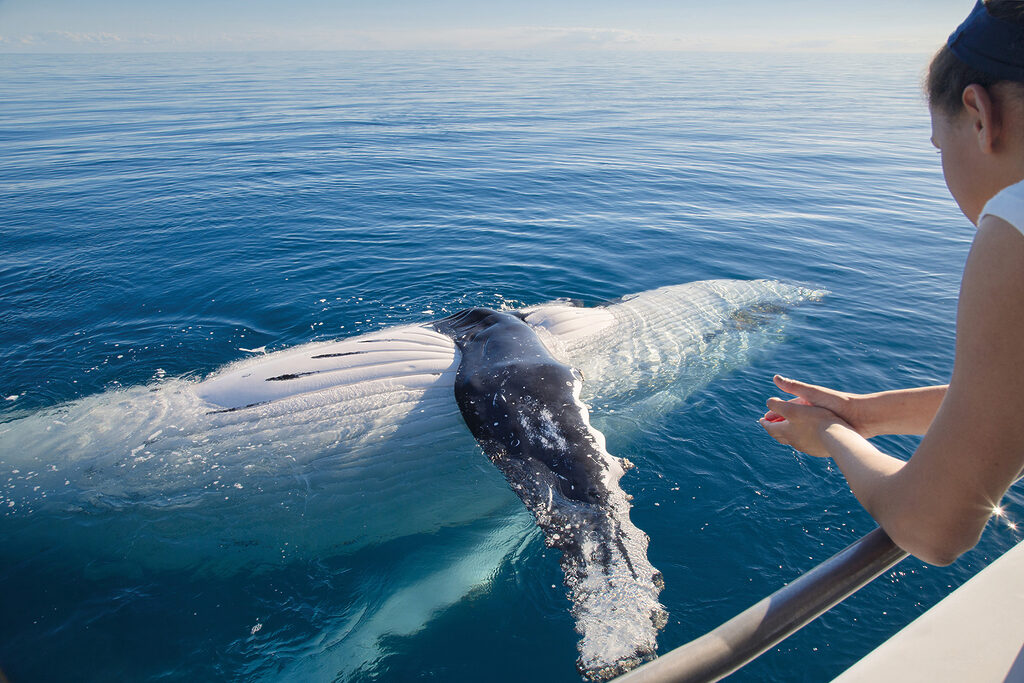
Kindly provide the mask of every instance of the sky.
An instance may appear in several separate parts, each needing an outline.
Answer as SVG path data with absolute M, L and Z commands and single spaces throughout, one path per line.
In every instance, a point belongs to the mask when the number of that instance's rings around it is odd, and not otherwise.
M 609 0 L 403 0 L 0 0 L 0 52 L 105 52 L 257 50 L 416 49 L 770 51 L 932 53 L 972 8 L 972 0 Z

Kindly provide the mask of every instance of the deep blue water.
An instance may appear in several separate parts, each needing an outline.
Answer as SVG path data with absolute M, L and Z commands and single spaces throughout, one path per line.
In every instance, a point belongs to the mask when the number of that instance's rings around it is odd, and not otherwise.
M 635 497 L 632 519 L 651 536 L 650 559 L 665 575 L 669 624 L 658 641 L 663 652 L 701 635 L 873 528 L 834 467 L 773 443 L 756 424 L 774 372 L 858 391 L 943 382 L 950 374 L 959 275 L 974 231 L 945 191 L 918 83 L 926 57 L 630 54 L 309 53 L 285 54 L 0 56 L 0 419 L 6 421 L 71 400 L 169 376 L 200 377 L 260 346 L 275 349 L 421 320 L 471 304 L 532 304 L 570 296 L 591 304 L 662 285 L 712 278 L 775 278 L 829 289 L 826 300 L 793 311 L 784 342 L 690 397 L 685 407 L 629 437 L 607 434 L 611 451 L 638 464 L 622 483 Z M 329 558 L 228 581 L 178 572 L 116 575 L 51 570 L 46 557 L 26 557 L 0 568 L 0 668 L 12 680 L 239 680 L 284 678 L 282 663 L 327 661 L 347 646 L 342 625 L 359 599 L 379 603 L 416 573 L 445 565 L 431 550 L 480 531 L 471 525 L 403 539 L 345 558 Z M 422 628 L 388 632 L 353 680 L 575 680 L 575 635 L 556 559 L 536 534 L 486 585 L 431 617 Z M 735 676 L 735 680 L 827 681 L 1020 539 L 1020 533 L 993 521 L 978 547 L 949 568 L 932 568 L 910 559 Z M 888 451 L 906 457 L 915 439 L 880 439 Z M 1007 513 L 1021 515 L 1021 495 L 1010 492 Z

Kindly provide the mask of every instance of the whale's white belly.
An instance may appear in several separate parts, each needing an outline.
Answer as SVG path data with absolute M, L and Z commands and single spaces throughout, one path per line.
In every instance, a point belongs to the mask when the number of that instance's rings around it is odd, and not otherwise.
M 409 325 L 331 343 L 316 343 L 239 361 L 203 380 L 171 379 L 148 386 L 111 391 L 0 424 L 0 531 L 4 538 L 0 560 L 58 544 L 73 555 L 159 567 L 187 567 L 229 572 L 305 557 L 339 554 L 392 538 L 471 520 L 519 504 L 499 474 L 482 455 L 464 424 L 451 390 L 459 354 L 450 339 L 423 325 Z M 593 420 L 606 434 L 619 436 L 652 413 L 667 410 L 720 373 L 747 361 L 751 352 L 778 338 L 783 309 L 821 293 L 776 282 L 719 280 L 686 284 L 645 292 L 604 307 L 578 308 L 556 302 L 522 311 L 557 358 L 584 371 L 583 400 L 593 407 Z

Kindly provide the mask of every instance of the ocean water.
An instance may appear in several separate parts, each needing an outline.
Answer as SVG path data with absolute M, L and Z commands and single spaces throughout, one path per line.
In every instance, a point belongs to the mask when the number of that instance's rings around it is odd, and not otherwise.
M 649 558 L 666 578 L 661 599 L 671 616 L 658 642 L 662 653 L 703 634 L 874 528 L 829 462 L 802 457 L 768 439 L 757 424 L 775 372 L 857 391 L 944 382 L 951 372 L 957 288 L 973 230 L 945 191 L 918 83 L 926 56 L 420 53 L 0 56 L 0 429 L 66 403 L 178 378 L 199 379 L 263 346 L 270 351 L 431 319 L 469 305 L 522 306 L 568 297 L 594 304 L 659 286 L 712 278 L 777 279 L 831 291 L 827 298 L 792 309 L 779 340 L 690 394 L 684 405 L 628 434 L 605 430 L 610 451 L 637 463 L 621 484 L 634 498 L 632 520 L 650 536 Z M 164 571 L 104 566 L 53 548 L 20 556 L 8 549 L 0 566 L 0 669 L 12 681 L 194 680 L 575 681 L 576 637 L 555 554 L 531 528 L 513 529 L 510 547 L 487 547 L 498 519 L 484 518 L 334 556 L 306 558 L 227 577 L 187 567 Z M 1021 539 L 1005 521 L 993 520 L 978 547 L 946 569 L 909 559 L 738 674 L 732 680 L 827 681 Z M 887 451 L 907 457 L 915 438 L 880 438 Z M 1024 514 L 1019 489 L 1005 500 L 1010 521 Z M 26 473 L 3 473 L 0 486 L 22 485 Z M 0 510 L 0 534 L 13 517 Z

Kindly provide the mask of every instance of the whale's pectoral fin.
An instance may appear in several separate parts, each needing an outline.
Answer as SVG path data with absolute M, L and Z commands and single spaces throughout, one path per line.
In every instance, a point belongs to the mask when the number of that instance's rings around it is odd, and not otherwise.
M 654 656 L 658 631 L 665 625 L 666 614 L 658 599 L 664 581 L 645 556 L 649 538 L 629 521 L 629 501 L 618 482 L 624 472 L 621 461 L 607 453 L 604 436 L 590 424 L 588 410 L 578 398 L 582 385 L 579 373 L 555 360 L 527 323 L 513 315 L 475 308 L 439 322 L 436 329 L 452 336 L 463 354 L 455 382 L 455 395 L 465 420 L 481 447 L 537 519 L 549 546 L 562 550 L 562 566 L 580 638 L 578 668 L 589 680 L 607 680 Z
M 577 667 L 588 680 L 608 680 L 655 656 L 657 634 L 666 625 L 667 614 L 657 598 L 664 585 L 661 574 L 647 559 L 648 536 L 630 521 L 628 497 L 617 484 L 624 471 L 619 461 L 603 449 L 603 437 L 588 424 L 586 409 L 580 406 L 576 433 L 561 434 L 567 443 L 575 443 L 571 453 L 555 450 L 558 457 L 552 467 L 538 458 L 520 458 L 498 443 L 487 439 L 481 441 L 485 452 L 503 473 L 513 489 L 534 515 L 545 536 L 546 544 L 561 551 L 561 565 L 580 637 Z M 588 460 L 586 469 L 577 467 L 577 472 L 566 472 L 566 460 Z M 551 423 L 540 428 L 553 435 L 568 425 Z M 579 469 L 585 469 L 598 475 L 591 479 L 579 476 Z

